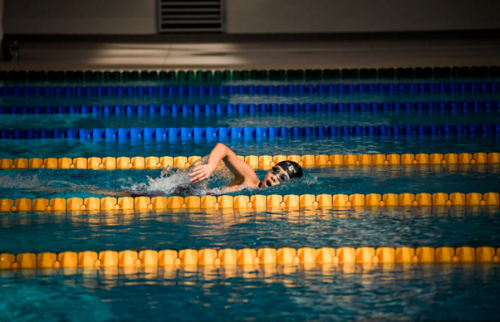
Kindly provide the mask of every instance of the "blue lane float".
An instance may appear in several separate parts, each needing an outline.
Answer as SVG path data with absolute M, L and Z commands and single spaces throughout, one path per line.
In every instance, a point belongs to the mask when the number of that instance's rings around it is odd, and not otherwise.
M 500 110 L 500 101 L 494 100 L 484 101 L 449 101 L 427 102 L 390 102 L 334 103 L 272 104 L 250 104 L 186 105 L 142 105 L 86 106 L 0 106 L 0 114 L 76 114 L 111 115 L 164 115 L 181 116 L 249 114 L 264 113 L 270 114 L 277 113 L 305 113 L 334 112 L 356 112 L 360 111 L 373 112 L 421 111 L 430 113 L 435 112 L 450 111 L 475 112 L 479 111 L 484 112 L 496 111 Z
M 67 86 L 44 87 L 20 86 L 6 86 L 0 87 L 0 97 L 67 97 L 71 98 L 80 97 L 109 97 L 122 96 L 127 97 L 144 96 L 193 97 L 216 96 L 251 95 L 263 95 L 267 96 L 314 95 L 325 96 L 368 93 L 373 94 L 409 94 L 413 95 L 426 94 L 488 94 L 500 92 L 500 83 L 495 81 L 487 82 L 465 82 L 411 83 L 357 84 L 328 84 L 306 85 L 279 85 L 199 86 L 79 86 L 75 87 Z
M 500 136 L 500 124 L 469 124 L 465 125 L 432 125 L 426 126 L 422 125 L 410 126 L 347 126 L 289 127 L 222 127 L 214 128 L 210 127 L 200 128 L 146 128 L 138 129 L 134 128 L 102 129 L 67 129 L 63 130 L 55 129 L 51 130 L 43 129 L 38 130 L 30 129 L 26 130 L 18 129 L 11 130 L 7 129 L 0 129 L 0 139 L 10 139 L 14 140 L 23 139 L 76 139 L 115 140 L 119 141 L 132 140 L 176 140 L 197 139 L 218 140 L 247 138 L 252 139 L 294 138 L 307 137 L 365 136 L 447 136 L 451 135 L 476 136 Z

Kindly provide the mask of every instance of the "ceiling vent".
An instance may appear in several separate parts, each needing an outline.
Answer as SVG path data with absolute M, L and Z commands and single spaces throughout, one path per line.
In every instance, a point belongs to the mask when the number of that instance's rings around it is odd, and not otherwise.
M 220 33 L 224 31 L 223 14 L 223 4 L 224 0 L 158 0 L 158 27 L 159 33 Z

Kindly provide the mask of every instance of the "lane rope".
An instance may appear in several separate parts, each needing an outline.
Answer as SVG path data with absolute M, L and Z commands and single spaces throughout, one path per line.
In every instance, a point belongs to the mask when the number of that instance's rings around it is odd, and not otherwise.
M 499 263 L 500 248 L 486 247 L 465 247 L 420 247 L 416 248 L 404 247 L 395 248 L 389 247 L 362 247 L 356 248 L 348 247 L 296 248 L 261 248 L 257 249 L 247 248 L 237 250 L 229 248 L 223 249 L 184 249 L 179 251 L 175 250 L 143 250 L 138 252 L 133 250 L 115 251 L 108 250 L 99 252 L 93 251 L 73 252 L 69 251 L 58 253 L 47 252 L 38 254 L 26 252 L 15 255 L 8 253 L 0 253 L 0 270 L 21 269 L 85 268 L 161 267 L 198 266 L 218 266 L 277 265 L 294 265 L 321 264 L 326 265 L 403 264 L 486 263 Z
M 453 165 L 500 164 L 500 152 L 493 152 L 489 153 L 479 152 L 477 153 L 450 153 L 444 154 L 440 153 L 396 154 L 362 154 L 358 155 L 352 154 L 343 155 L 337 154 L 329 155 L 325 154 L 315 155 L 277 155 L 273 156 L 265 155 L 258 156 L 254 155 L 244 156 L 237 156 L 255 169 L 268 169 L 280 162 L 287 160 L 296 162 L 300 165 L 306 167 L 345 166 L 418 165 L 437 165 L 446 166 Z M 182 156 L 174 157 L 167 156 L 161 157 L 151 156 L 149 157 L 108 157 L 100 158 L 96 157 L 84 158 L 80 157 L 74 158 L 34 158 L 0 159 L 0 170 L 17 169 L 77 169 L 110 170 L 119 169 L 123 170 L 130 169 L 157 169 L 171 167 L 182 169 L 188 168 L 202 157 L 194 156 L 186 157 Z
M 466 206 L 489 206 L 498 207 L 500 203 L 499 193 L 494 192 L 484 193 L 466 193 L 457 192 L 449 194 L 445 193 L 408 193 L 396 194 L 392 193 L 380 194 L 373 193 L 369 194 L 323 194 L 315 195 L 311 194 L 295 195 L 246 195 L 192 196 L 182 197 L 178 196 L 138 197 L 105 197 L 101 198 L 91 197 L 83 199 L 78 197 L 70 198 L 57 198 L 47 199 L 43 198 L 31 199 L 25 198 L 15 199 L 0 199 L 0 212 L 55 211 L 113 211 L 134 210 L 138 211 L 161 210 L 205 210 L 209 209 L 252 210 L 263 211 L 267 210 L 298 209 L 325 209 L 348 208 L 352 207 L 358 210 L 365 207 L 378 207 L 382 210 L 393 210 L 398 207 L 425 207 Z
M 392 68 L 377 68 L 326 69 L 250 70 L 141 70 L 111 71 L 71 70 L 65 71 L 45 70 L 26 70 L 0 71 L 0 81 L 15 82 L 90 82 L 143 81 L 171 81 L 202 82 L 219 81 L 274 80 L 280 81 L 289 80 L 305 80 L 309 81 L 320 80 L 346 79 L 458 79 L 500 77 L 500 66 L 443 66 L 442 67 Z
M 367 93 L 374 94 L 409 94 L 413 95 L 442 94 L 495 94 L 500 92 L 500 83 L 496 81 L 477 82 L 399 83 L 325 84 L 307 85 L 230 85 L 208 86 L 114 86 L 56 86 L 52 87 L 44 86 L 0 86 L 0 97 L 64 97 L 68 98 L 93 97 L 135 97 L 140 96 L 181 97 L 229 96 L 240 95 L 251 95 L 280 96 L 284 95 L 297 96 L 307 95 L 330 96 Z
M 469 124 L 465 125 L 420 125 L 412 126 L 408 125 L 378 126 L 344 126 L 268 127 L 202 127 L 189 128 L 185 127 L 179 128 L 145 128 L 139 129 L 135 128 L 71 129 L 36 129 L 0 129 L 0 139 L 22 140 L 45 139 L 78 139 L 83 140 L 87 139 L 117 141 L 144 140 L 168 141 L 187 140 L 214 140 L 237 139 L 260 140 L 264 139 L 314 137 L 320 138 L 354 136 L 366 136 L 370 137 L 377 136 L 387 137 L 408 136 L 491 136 L 500 135 L 500 124 Z
M 0 106 L 0 114 L 9 115 L 30 114 L 39 115 L 66 114 L 119 115 L 124 114 L 141 116 L 146 115 L 175 116 L 180 115 L 185 116 L 190 115 L 195 116 L 202 115 L 231 115 L 236 114 L 240 115 L 261 113 L 263 114 L 286 113 L 353 112 L 361 111 L 374 112 L 408 112 L 413 111 L 435 113 L 459 111 L 464 112 L 485 112 L 498 111 L 500 107 L 500 100 L 487 100 L 481 101 L 475 100 L 471 101 L 402 102 L 367 102 L 313 103 L 279 104 L 275 103 L 263 104 L 231 104 L 159 105 L 118 105 L 66 106 L 62 105 L 54 106 Z

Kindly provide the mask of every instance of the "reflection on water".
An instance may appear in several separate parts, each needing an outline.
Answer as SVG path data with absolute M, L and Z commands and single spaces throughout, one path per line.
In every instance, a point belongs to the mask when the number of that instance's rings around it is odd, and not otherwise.
M 69 129 L 118 128 L 155 128 L 186 127 L 190 128 L 197 127 L 262 127 L 283 126 L 287 127 L 322 126 L 359 126 L 402 125 L 437 125 L 476 124 L 491 124 L 500 122 L 500 113 L 496 110 L 486 112 L 470 110 L 466 112 L 460 111 L 433 112 L 425 111 L 405 111 L 367 112 L 316 112 L 304 113 L 250 113 L 222 115 L 200 113 L 199 115 L 188 114 L 184 115 L 180 113 L 163 115 L 153 114 L 136 114 L 132 115 L 120 114 L 116 115 L 66 114 L 37 115 L 33 114 L 22 115 L 18 114 L 10 115 L 2 115 L 0 122 L 0 129 Z
M 500 172 L 500 165 L 449 165 L 445 167 L 438 165 L 384 166 L 360 166 L 305 168 L 305 178 L 293 180 L 286 184 L 262 189 L 244 189 L 230 194 L 234 195 L 309 194 L 398 193 L 434 193 L 441 192 L 448 193 L 461 192 L 465 193 L 474 192 L 480 193 L 499 192 L 497 183 Z M 175 191 L 179 186 L 187 187 L 189 182 L 188 170 L 172 170 L 167 175 L 161 176 L 162 170 L 114 170 L 110 171 L 69 169 L 65 170 L 35 169 L 31 170 L 0 170 L 0 194 L 2 198 L 16 199 L 21 198 L 65 198 L 76 197 L 85 198 L 93 196 L 100 197 L 135 191 L 155 192 L 159 191 L 171 195 L 184 195 L 183 191 Z M 227 169 L 221 168 L 209 181 L 187 188 L 189 194 L 197 195 L 227 193 L 220 189 L 232 179 Z M 257 176 L 262 179 L 265 175 L 265 170 L 257 170 Z
M 232 248 L 237 249 L 270 247 L 274 248 L 289 247 L 295 248 L 308 247 L 318 248 L 323 247 L 420 247 L 424 246 L 435 247 L 449 246 L 454 247 L 468 246 L 475 247 L 487 246 L 496 247 L 500 244 L 500 219 L 498 207 L 405 207 L 389 209 L 371 208 L 271 211 L 237 211 L 227 210 L 199 211 L 101 212 L 69 212 L 0 213 L 0 227 L 2 231 L 0 250 L 7 250 L 11 253 L 31 252 L 38 253 L 42 252 L 124 250 L 156 250 L 173 249 Z
M 271 266 L 267 265 L 146 268 L 21 270 L 0 271 L 0 320 L 61 321 L 133 321 L 258 319 L 263 320 L 497 320 L 500 315 L 500 266 L 496 264 L 400 265 L 314 265 Z M 500 246 L 500 213 L 498 207 L 354 207 L 350 209 L 331 209 L 174 211 L 60 212 L 0 213 L 0 253 L 75 251 L 193 249 L 311 247 L 421 247 Z M 493 123 L 498 121 L 498 111 L 466 113 L 462 111 L 439 113 L 426 112 L 270 114 L 220 116 L 184 115 L 156 117 L 133 115 L 94 116 L 90 115 L 4 115 L 0 121 L 0 128 L 94 128 L 242 126 L 282 126 Z M 462 166 L 444 166 L 375 167 L 334 167 L 306 170 L 306 178 L 287 185 L 254 191 L 241 191 L 236 194 L 302 194 L 373 193 L 498 192 L 499 167 L 490 165 Z M 228 139 L 223 141 L 239 155 L 276 155 L 388 153 L 455 153 L 498 152 L 500 136 L 399 136 L 395 137 L 345 137 L 286 139 Z M 187 171 L 176 171 L 162 177 L 159 170 L 100 171 L 88 170 L 1 170 L 0 175 L 0 198 L 56 198 L 103 196 L 93 191 L 141 190 L 174 193 L 177 186 L 188 183 Z M 120 141 L 59 139 L 55 140 L 0 140 L 0 158 L 179 156 L 208 155 L 217 140 L 130 140 Z M 228 104 L 421 101 L 498 99 L 498 95 L 402 95 L 365 93 L 333 96 L 259 96 L 237 95 L 229 97 L 116 97 L 70 98 L 0 97 L 0 105 L 69 105 Z M 221 173 L 197 191 L 213 191 L 230 179 Z
M 138 320 L 161 321 L 166 319 L 187 320 L 230 319 L 237 317 L 268 319 L 270 315 L 278 319 L 289 318 L 309 320 L 326 319 L 360 319 L 405 320 L 410 319 L 453 320 L 495 320 L 500 312 L 497 304 L 500 294 L 498 265 L 455 265 L 382 265 L 361 267 L 325 266 L 303 267 L 299 266 L 271 267 L 262 265 L 254 267 L 205 267 L 199 270 L 185 267 L 179 269 L 167 268 L 153 269 L 49 270 L 39 271 L 35 274 L 31 271 L 0 271 L 0 279 L 4 292 L 0 292 L 0 306 L 9 310 L 0 310 L 0 319 L 17 317 L 26 319 L 26 305 L 44 306 L 43 310 L 30 310 L 30 316 L 34 319 L 43 321 L 53 320 L 64 316 L 70 321 Z M 80 316 L 73 310 L 80 307 Z
M 279 138 L 257 140 L 253 138 L 243 139 L 208 140 L 204 139 L 174 140 L 131 140 L 119 141 L 67 139 L 11 140 L 0 140 L 0 158 L 30 158 L 93 157 L 174 156 L 203 156 L 209 154 L 218 141 L 224 143 L 239 155 L 275 155 L 336 154 L 355 154 L 426 153 L 456 153 L 497 152 L 500 144 L 500 136 L 377 136 L 371 137 L 337 136 L 320 138 L 311 137 L 293 138 Z
M 432 94 L 408 93 L 366 93 L 338 93 L 331 95 L 278 95 L 242 95 L 238 94 L 214 96 L 186 96 L 148 95 L 138 96 L 96 96 L 88 97 L 56 96 L 52 97 L 0 96 L 0 105 L 11 106 L 61 106 L 126 105 L 174 105 L 239 104 L 284 104 L 307 103 L 372 102 L 413 102 L 417 101 L 426 102 L 431 101 L 435 102 L 444 101 L 478 101 L 498 99 L 499 95 L 495 93 L 470 93 L 464 94 L 458 93 L 436 93 Z

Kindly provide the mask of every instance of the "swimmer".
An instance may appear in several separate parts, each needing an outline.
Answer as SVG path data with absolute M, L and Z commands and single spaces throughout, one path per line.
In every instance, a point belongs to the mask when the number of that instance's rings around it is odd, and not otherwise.
M 189 174 L 190 184 L 182 184 L 169 194 L 175 195 L 188 196 L 197 194 L 194 185 L 210 178 L 222 160 L 234 177 L 227 186 L 231 191 L 235 191 L 245 188 L 257 189 L 275 186 L 296 178 L 303 178 L 303 171 L 301 167 L 298 163 L 291 161 L 283 161 L 278 163 L 269 170 L 262 181 L 257 176 L 255 172 L 250 165 L 243 161 L 230 149 L 222 143 L 218 143 L 211 152 L 208 158 L 207 163 L 196 167 Z M 137 191 L 133 192 L 127 191 L 116 191 L 106 193 L 109 195 L 120 196 L 118 195 L 137 197 L 143 196 L 150 197 L 163 196 L 168 195 L 164 192 L 160 191 Z M 170 168 L 162 170 L 162 174 L 167 174 L 170 170 Z
M 208 159 L 207 164 L 196 167 L 190 174 L 190 180 L 193 185 L 209 178 L 214 171 L 221 160 L 234 176 L 233 180 L 227 185 L 233 191 L 239 190 L 240 186 L 245 186 L 251 188 L 261 188 L 270 187 L 281 184 L 289 180 L 302 177 L 303 173 L 301 166 L 297 163 L 292 161 L 283 161 L 278 163 L 269 170 L 262 181 L 258 178 L 255 172 L 250 165 L 243 161 L 230 149 L 222 143 L 218 143 L 211 152 Z
M 252 188 L 256 189 L 270 187 L 285 183 L 290 180 L 303 177 L 303 171 L 301 167 L 298 163 L 291 161 L 283 161 L 278 163 L 269 170 L 262 181 L 257 176 L 254 170 L 245 162 L 240 159 L 233 151 L 223 144 L 218 143 L 211 152 L 208 158 L 207 163 L 194 168 L 189 175 L 190 179 L 190 184 L 182 184 L 169 194 L 187 196 L 197 194 L 196 190 L 193 185 L 208 179 L 216 169 L 221 160 L 234 176 L 227 186 L 231 191 L 235 191 L 245 188 Z M 105 190 L 92 186 L 74 186 L 65 188 L 55 187 L 40 187 L 37 191 L 48 193 L 54 193 L 72 190 L 109 196 L 122 197 L 138 197 L 143 196 L 150 197 L 163 196 L 168 195 L 164 192 L 160 191 L 152 191 L 142 190 L 138 191 L 122 190 Z M 168 173 L 170 169 L 163 169 L 162 174 Z

